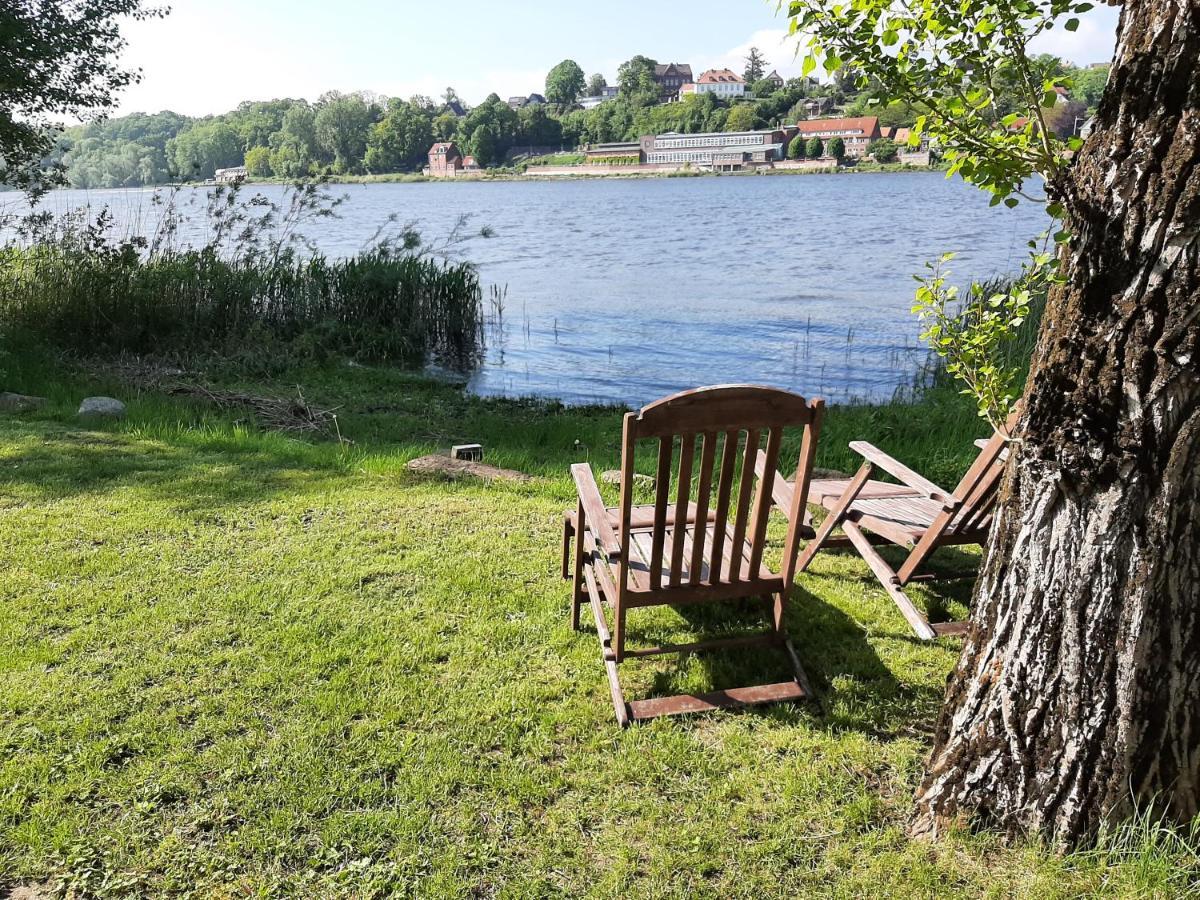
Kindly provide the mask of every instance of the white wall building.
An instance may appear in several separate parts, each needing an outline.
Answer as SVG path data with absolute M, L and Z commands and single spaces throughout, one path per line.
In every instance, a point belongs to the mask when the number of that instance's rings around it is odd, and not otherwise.
M 696 82 L 683 85 L 680 91 L 681 96 L 692 94 L 700 95 L 708 93 L 714 94 L 720 99 L 737 99 L 746 95 L 746 85 L 743 79 L 735 73 L 728 69 L 714 70 L 703 72 Z

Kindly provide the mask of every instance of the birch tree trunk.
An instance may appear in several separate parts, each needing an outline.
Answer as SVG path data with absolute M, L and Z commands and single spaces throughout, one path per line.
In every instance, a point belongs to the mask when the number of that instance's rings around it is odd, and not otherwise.
M 916 798 L 915 834 L 935 834 L 951 822 L 971 818 L 1009 832 L 1038 832 L 1059 844 L 1076 845 L 1139 808 L 1183 822 L 1200 809 L 1200 273 L 1200 0 L 1128 0 L 1122 13 L 1116 57 L 1092 133 L 1060 188 L 1074 237 L 1064 253 L 1064 284 L 1052 292 L 1029 383 L 990 548 L 977 587 L 969 635 L 950 681 L 927 771 Z

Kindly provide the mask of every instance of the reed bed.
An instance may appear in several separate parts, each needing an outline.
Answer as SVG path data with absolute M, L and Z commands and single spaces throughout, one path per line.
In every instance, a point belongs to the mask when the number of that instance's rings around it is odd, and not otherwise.
M 302 259 L 289 254 L 225 259 L 210 249 L 145 256 L 131 248 L 79 247 L 62 242 L 0 249 L 0 330 L 29 336 L 66 351 L 90 355 L 142 354 L 243 356 L 281 348 L 306 357 L 337 354 L 357 360 L 419 365 L 432 359 L 454 365 L 469 365 L 482 344 L 482 291 L 472 265 L 380 249 L 337 261 L 318 255 Z

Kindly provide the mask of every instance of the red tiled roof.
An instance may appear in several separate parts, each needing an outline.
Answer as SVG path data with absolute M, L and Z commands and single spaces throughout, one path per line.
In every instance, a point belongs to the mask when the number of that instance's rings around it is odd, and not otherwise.
M 860 134 L 864 136 L 869 136 L 878 132 L 878 117 L 865 117 L 814 119 L 799 121 L 797 124 L 801 134 L 812 134 L 826 132 L 836 132 L 840 134 Z
M 698 83 L 712 84 L 713 83 L 742 83 L 743 79 L 727 68 L 718 70 L 712 69 L 706 71 L 698 78 Z
M 453 142 L 437 142 L 430 148 L 430 153 L 447 152 L 456 146 Z

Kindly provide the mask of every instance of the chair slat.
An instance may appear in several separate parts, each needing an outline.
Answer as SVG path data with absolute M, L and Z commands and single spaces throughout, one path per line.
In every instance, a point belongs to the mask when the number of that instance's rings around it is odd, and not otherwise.
M 760 439 L 759 429 L 750 429 L 747 433 L 741 471 L 731 552 L 731 567 L 726 580 L 732 582 L 741 581 L 743 572 L 742 568 L 749 515 L 751 496 L 755 480 L 754 463 Z
M 669 586 L 678 587 L 681 581 L 684 545 L 683 537 L 687 532 L 687 526 L 696 434 L 683 434 L 681 440 L 678 479 L 670 563 Z
M 692 542 L 692 550 L 689 581 L 692 586 L 700 583 L 704 557 L 704 548 L 707 530 L 704 526 L 708 514 L 717 437 L 716 432 L 707 432 L 702 435 L 702 446 L 700 472 L 698 481 L 695 518 L 697 524 Z
M 722 570 L 722 550 L 726 540 L 728 517 L 738 445 L 740 440 L 740 430 L 734 429 L 724 433 L 721 469 L 718 478 L 718 498 L 714 525 L 712 549 L 710 555 L 710 584 L 716 584 L 721 580 Z
M 769 430 L 764 463 L 764 476 L 758 480 L 751 531 L 751 550 L 749 570 L 752 578 L 758 573 L 763 557 L 770 512 L 773 496 L 774 480 L 781 448 L 783 430 L 780 426 Z
M 671 464 L 673 455 L 673 438 L 665 436 L 659 439 L 659 454 L 656 487 L 656 496 L 652 543 L 651 569 L 650 574 L 651 588 L 657 591 L 661 586 L 661 575 L 666 526 L 666 516 L 669 498 Z

